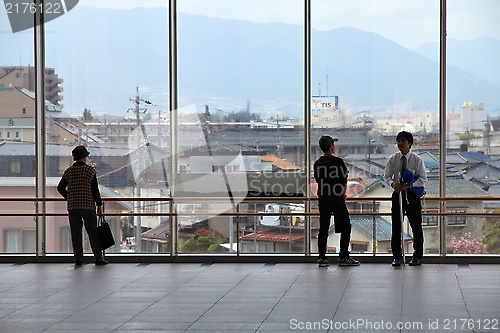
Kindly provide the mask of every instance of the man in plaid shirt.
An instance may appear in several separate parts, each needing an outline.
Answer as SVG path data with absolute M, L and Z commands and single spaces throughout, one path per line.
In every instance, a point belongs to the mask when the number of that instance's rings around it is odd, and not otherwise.
M 98 214 L 102 214 L 102 202 L 97 182 L 96 171 L 93 167 L 87 164 L 89 153 L 87 149 L 83 146 L 78 146 L 72 150 L 72 156 L 75 161 L 73 165 L 66 169 L 58 185 L 57 190 L 67 201 L 67 205 L 75 262 L 75 266 L 81 266 L 83 262 L 82 228 L 84 223 L 95 259 L 95 265 L 105 265 L 109 263 L 103 259 L 103 254 L 98 237 L 95 231 L 97 225 L 96 204 Z

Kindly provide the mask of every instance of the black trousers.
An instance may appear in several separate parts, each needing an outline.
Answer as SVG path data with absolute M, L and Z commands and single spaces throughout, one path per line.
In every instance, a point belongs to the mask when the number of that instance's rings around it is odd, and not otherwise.
M 345 259 L 349 258 L 349 246 L 351 230 L 351 224 L 348 210 L 344 201 L 337 198 L 334 199 L 330 198 L 319 198 L 320 226 L 318 237 L 318 246 L 319 258 L 326 258 L 327 242 L 329 231 L 331 216 L 334 215 L 335 231 L 336 233 L 340 233 L 340 249 L 339 256 L 341 259 Z
M 95 231 L 97 226 L 97 216 L 95 211 L 82 209 L 68 210 L 69 216 L 69 220 L 75 261 L 83 261 L 83 255 L 82 230 L 84 223 L 87 234 L 88 234 L 92 251 L 96 260 L 103 258 L 102 251 L 98 237 Z
M 413 235 L 413 247 L 414 249 L 413 256 L 417 258 L 422 258 L 423 254 L 423 242 L 424 242 L 422 225 L 421 204 L 420 198 L 416 195 L 409 191 L 402 192 L 403 212 L 408 218 Z M 393 257 L 399 260 L 402 256 L 401 241 L 401 219 L 400 214 L 399 193 L 394 192 L 392 196 L 392 237 L 391 244 Z

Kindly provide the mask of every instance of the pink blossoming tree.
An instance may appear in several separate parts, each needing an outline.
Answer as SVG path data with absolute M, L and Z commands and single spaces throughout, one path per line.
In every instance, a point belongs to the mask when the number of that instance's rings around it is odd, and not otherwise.
M 471 239 L 471 232 L 465 234 L 459 239 L 454 238 L 456 237 L 452 237 L 450 243 L 449 241 L 449 246 L 453 248 L 453 254 L 474 254 L 487 253 L 486 246 L 483 242 L 482 238 L 478 241 L 475 239 Z

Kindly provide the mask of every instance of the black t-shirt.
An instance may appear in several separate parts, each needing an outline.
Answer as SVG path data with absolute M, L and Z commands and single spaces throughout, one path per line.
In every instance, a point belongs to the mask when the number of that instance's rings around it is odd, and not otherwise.
M 317 193 L 320 198 L 326 197 L 344 199 L 345 188 L 347 184 L 348 171 L 342 159 L 331 154 L 330 156 L 321 156 L 314 164 L 313 171 L 314 169 L 314 177 L 318 185 L 318 189 Z

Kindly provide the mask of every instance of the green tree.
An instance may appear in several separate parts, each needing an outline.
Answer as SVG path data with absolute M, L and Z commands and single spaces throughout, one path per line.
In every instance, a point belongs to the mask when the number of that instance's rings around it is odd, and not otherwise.
M 500 219 L 497 217 L 487 218 L 487 221 L 483 227 L 483 231 L 484 239 L 488 253 L 495 254 L 500 254 Z
M 462 144 L 460 145 L 459 152 L 468 151 L 468 147 L 470 146 L 470 140 L 476 137 L 474 133 L 472 133 L 468 132 L 468 133 L 461 134 L 459 135 L 459 139 L 462 140 Z
M 261 121 L 261 118 L 259 114 L 253 113 L 250 112 L 246 110 L 236 112 L 234 111 L 232 112 L 227 114 L 223 119 L 223 121 L 228 122 L 249 122 L 253 120 L 256 121 Z
M 194 253 L 219 252 L 226 252 L 227 250 L 219 245 L 228 241 L 228 239 L 212 233 L 204 236 L 191 235 L 188 241 L 183 243 L 180 248 L 181 252 Z
M 92 114 L 91 110 L 86 108 L 85 108 L 82 115 L 82 122 L 90 122 L 96 120 Z

